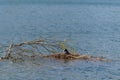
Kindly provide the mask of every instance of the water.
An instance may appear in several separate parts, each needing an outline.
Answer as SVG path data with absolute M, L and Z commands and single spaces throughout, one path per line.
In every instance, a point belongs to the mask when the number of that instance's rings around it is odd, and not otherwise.
M 36 65 L 32 64 L 31 63 L 30 61 L 23 63 L 11 63 L 10 61 L 6 61 L 0 62 L 0 80 L 74 80 L 120 80 L 120 64 L 119 60 L 120 56 L 119 50 L 120 51 L 120 17 L 120 8 L 119 4 L 113 4 L 119 2 L 118 0 L 109 3 L 109 1 L 105 0 L 105 4 L 100 4 L 104 2 L 103 0 L 99 5 L 99 1 L 97 1 L 95 5 L 95 0 L 93 1 L 94 3 L 84 2 L 84 4 L 80 3 L 80 4 L 75 3 L 75 4 L 70 3 L 70 4 L 63 3 L 59 4 L 56 3 L 52 4 L 48 2 L 45 4 L 43 3 L 33 4 L 30 0 L 31 4 L 25 4 L 21 3 L 16 5 L 14 1 L 14 4 L 8 4 L 7 2 L 12 2 L 8 0 L 5 1 L 3 5 L 1 3 L 0 8 L 0 44 L 3 45 L 10 44 L 12 39 L 14 43 L 19 42 L 27 40 L 31 40 L 43 37 L 48 38 L 60 39 L 62 40 L 66 39 L 70 40 L 70 42 L 75 48 L 78 53 L 91 55 L 94 56 L 103 56 L 114 61 L 110 62 L 102 62 L 96 61 L 98 62 L 90 61 L 79 61 L 81 60 L 71 62 L 42 60 L 40 65 Z

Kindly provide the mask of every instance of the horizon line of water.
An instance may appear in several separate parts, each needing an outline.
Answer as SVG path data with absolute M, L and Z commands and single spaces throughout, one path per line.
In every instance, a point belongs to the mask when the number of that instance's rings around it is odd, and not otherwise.
M 0 0 L 0 5 L 4 4 L 2 5 L 7 4 L 15 4 L 13 5 L 18 4 L 79 4 L 77 5 L 81 4 L 79 5 L 83 4 L 87 4 L 88 6 L 88 4 L 97 5 L 95 4 L 100 5 L 120 5 L 120 1 L 116 0 L 116 1 L 111 0 L 111 1 L 106 0 L 102 1 L 96 0 L 92 0 L 90 1 L 86 0 L 82 1 L 84 0 L 79 0 L 73 1 L 75 0 L 71 0 L 67 1 L 69 0 L 63 0 L 65 1 L 61 0 L 57 1 L 59 0 L 50 0 L 52 1 L 46 0 L 33 0 L 35 1 L 31 0 L 25 0 L 27 1 L 21 0 Z

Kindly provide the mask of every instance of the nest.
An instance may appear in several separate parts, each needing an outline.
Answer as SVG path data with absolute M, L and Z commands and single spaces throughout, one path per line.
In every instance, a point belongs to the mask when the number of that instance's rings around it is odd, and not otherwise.
M 6 55 L 0 58 L 3 60 L 10 60 L 14 62 L 21 60 L 19 61 L 25 61 L 26 59 L 35 60 L 36 60 L 35 58 L 36 56 L 42 58 L 40 57 L 45 58 L 50 58 L 62 60 L 95 60 L 104 61 L 108 61 L 108 60 L 102 57 L 95 57 L 87 55 L 84 55 L 76 54 L 71 51 L 70 50 L 70 54 L 60 53 L 61 52 L 62 52 L 64 48 L 69 48 L 69 46 L 66 46 L 66 45 L 64 41 L 49 39 L 37 39 L 39 40 L 35 40 L 23 42 L 17 44 L 13 44 L 13 43 L 8 46 L 5 52 L 6 52 Z M 62 48 L 61 46 L 62 44 Z
M 47 58 L 52 58 L 60 60 L 94 60 L 97 61 L 95 60 L 100 61 L 109 61 L 109 60 L 103 57 L 95 57 L 87 55 L 73 54 L 69 54 L 60 53 L 56 54 L 53 54 L 45 55 L 42 57 Z
M 66 59 L 71 60 L 80 59 L 80 55 L 78 54 L 68 54 L 70 55 L 62 53 L 57 53 L 59 54 L 55 54 L 45 55 L 42 57 L 49 58 L 62 59 Z M 81 59 L 88 59 L 88 56 L 82 56 Z

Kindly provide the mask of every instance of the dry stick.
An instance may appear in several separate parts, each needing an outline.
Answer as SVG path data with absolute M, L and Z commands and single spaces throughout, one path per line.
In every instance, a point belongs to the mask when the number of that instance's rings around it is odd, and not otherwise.
M 6 57 L 1 57 L 1 59 L 10 59 L 11 57 L 11 48 L 13 47 L 13 43 L 12 45 L 11 43 L 7 50 L 7 55 L 4 56 Z
M 10 44 L 9 48 L 8 46 L 8 54 L 12 53 L 11 52 L 11 48 L 13 47 L 13 44 Z
M 21 45 L 28 44 L 26 45 L 31 44 L 39 44 L 43 41 L 37 40 L 33 41 L 30 41 L 24 42 L 14 45 L 15 46 L 23 46 Z
M 39 50 L 37 46 L 35 45 L 30 45 L 32 48 L 37 50 L 37 54 L 38 53 L 42 54 Z M 34 51 L 33 54 L 33 55 L 37 55 Z
M 46 47 L 44 45 L 40 45 L 47 50 L 49 52 L 51 51 Z
M 35 48 L 38 52 L 39 50 L 39 53 L 43 54 L 41 53 L 43 52 L 38 49 L 39 47 L 43 47 L 46 51 L 54 53 L 58 51 L 57 50 L 61 49 L 58 44 L 59 41 L 57 41 L 46 39 L 40 39 L 38 40 L 28 41 L 16 44 L 10 44 L 7 50 L 5 51 L 7 51 L 7 55 L 5 57 L 6 59 L 13 58 L 15 58 L 10 54 L 14 53 L 13 56 L 15 53 L 16 57 L 17 55 L 23 57 L 21 56 L 25 56 L 22 54 L 20 54 L 24 52 L 29 53 L 30 52 L 31 53 L 35 53 Z M 27 46 L 25 47 L 30 46 L 33 48 L 33 50 L 29 49 L 24 49 L 23 45 L 24 46 Z M 35 47 L 33 46 L 36 45 Z M 38 45 L 40 46 L 37 46 Z

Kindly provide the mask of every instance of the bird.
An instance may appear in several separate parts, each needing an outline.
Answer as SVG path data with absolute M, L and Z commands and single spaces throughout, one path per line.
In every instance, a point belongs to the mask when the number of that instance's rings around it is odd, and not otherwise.
M 64 49 L 65 54 L 67 54 L 67 55 L 71 53 L 66 49 Z

